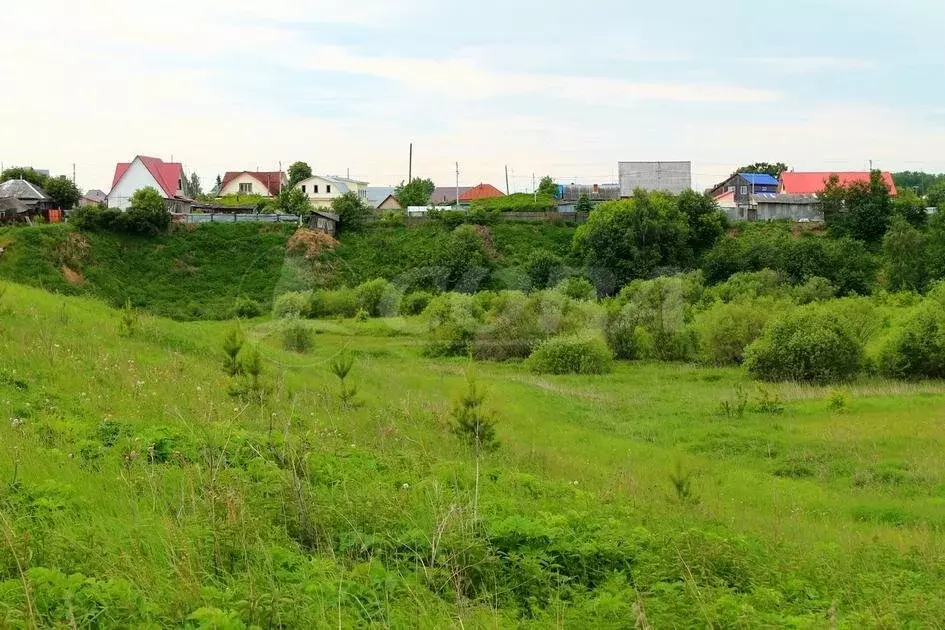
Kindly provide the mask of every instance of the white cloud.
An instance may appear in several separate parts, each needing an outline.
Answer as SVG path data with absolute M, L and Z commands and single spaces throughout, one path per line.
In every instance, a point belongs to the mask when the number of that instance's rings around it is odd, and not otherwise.
M 874 69 L 878 66 L 872 61 L 863 59 L 834 57 L 824 57 L 814 56 L 812 57 L 769 57 L 747 58 L 743 60 L 748 63 L 758 65 L 770 70 L 785 74 L 808 74 L 846 71 L 869 70 Z

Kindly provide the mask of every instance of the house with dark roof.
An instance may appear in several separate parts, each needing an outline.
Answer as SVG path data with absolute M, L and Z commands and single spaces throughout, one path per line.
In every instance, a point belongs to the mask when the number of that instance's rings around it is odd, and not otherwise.
M 28 181 L 21 179 L 12 179 L 4 182 L 0 183 L 0 198 L 7 199 L 15 199 L 28 209 L 30 214 L 40 214 L 54 207 L 54 202 L 44 190 Z
M 435 206 L 455 204 L 457 199 L 457 186 L 447 186 L 445 187 L 436 187 L 431 194 L 429 204 Z M 462 196 L 468 193 L 472 187 L 464 186 L 459 186 L 458 191 L 461 202 Z
M 734 201 L 737 207 L 749 207 L 751 195 L 769 193 L 777 193 L 780 185 L 779 181 L 771 175 L 764 173 L 735 173 L 726 180 L 718 184 L 710 190 L 710 195 L 714 198 L 719 198 L 728 193 L 733 193 Z
M 273 172 L 246 171 L 225 172 L 220 189 L 216 193 L 219 197 L 231 195 L 257 195 L 265 197 L 273 197 L 278 196 L 282 189 L 288 186 L 288 178 L 284 172 L 277 171 Z
M 107 207 L 123 210 L 127 209 L 135 192 L 148 187 L 154 188 L 164 198 L 169 211 L 174 212 L 189 212 L 192 201 L 185 196 L 186 177 L 182 165 L 176 162 L 169 163 L 157 158 L 138 155 L 130 162 L 117 164 L 111 189 L 107 196 Z
M 779 192 L 787 194 L 804 195 L 815 195 L 823 192 L 829 179 L 836 175 L 841 186 L 846 186 L 854 182 L 869 183 L 871 174 L 868 170 L 859 172 L 784 172 L 781 176 L 780 188 Z M 891 173 L 882 171 L 881 175 L 883 180 L 889 189 L 891 196 L 897 196 L 897 189 Z
M 80 207 L 100 205 L 106 202 L 108 196 L 102 190 L 93 189 L 88 191 L 80 198 L 79 205 Z

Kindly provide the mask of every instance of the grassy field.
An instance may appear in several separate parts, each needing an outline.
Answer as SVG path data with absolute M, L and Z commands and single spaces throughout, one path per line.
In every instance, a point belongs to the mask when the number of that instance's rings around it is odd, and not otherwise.
M 945 626 L 945 462 L 945 384 L 861 381 L 840 390 L 791 384 L 756 387 L 740 369 L 622 362 L 608 377 L 535 377 L 520 365 L 421 358 L 422 328 L 415 320 L 313 321 L 315 347 L 305 355 L 281 350 L 280 322 L 262 319 L 242 323 L 247 348 L 258 347 L 262 358 L 261 397 L 245 395 L 245 381 L 224 374 L 222 345 L 233 322 L 178 322 L 114 310 L 100 302 L 8 284 L 0 306 L 0 627 L 672 627 L 925 628 Z M 496 417 L 500 448 L 482 457 L 476 506 L 476 458 L 449 430 L 450 413 L 471 369 L 487 393 L 486 406 Z M 349 382 L 358 388 L 356 402 L 343 405 L 330 364 L 346 352 L 356 358 Z

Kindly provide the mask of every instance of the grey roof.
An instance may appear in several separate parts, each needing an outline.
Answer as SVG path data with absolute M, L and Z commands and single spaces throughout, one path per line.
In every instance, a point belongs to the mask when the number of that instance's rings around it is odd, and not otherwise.
M 6 198 L 0 198 L 0 216 L 12 216 L 18 214 L 24 214 L 29 212 L 29 207 L 25 205 L 22 201 L 13 197 L 8 197 Z
M 820 202 L 816 195 L 802 194 L 775 194 L 769 193 L 767 194 L 751 195 L 751 202 L 756 203 L 772 203 L 795 204 L 816 204 Z
M 320 177 L 326 181 L 330 182 L 336 186 L 338 192 L 343 194 L 349 192 L 350 189 L 348 184 L 343 179 L 339 179 L 334 177 L 326 176 L 316 176 Z
M 23 200 L 42 201 L 46 201 L 51 199 L 43 190 L 27 181 L 20 179 L 12 179 L 0 184 L 0 197 L 7 198 L 11 197 Z
M 447 186 L 443 187 L 436 187 L 430 197 L 430 204 L 434 205 L 451 202 L 456 202 L 457 198 L 457 190 L 456 186 Z M 472 187 L 464 186 L 460 186 L 458 190 L 460 197 L 472 189 Z
M 338 214 L 321 210 L 313 210 L 311 214 L 327 218 L 336 222 L 340 222 L 340 217 Z
M 395 192 L 395 187 L 367 187 L 367 202 L 373 207 L 377 207 L 391 195 Z
M 90 200 L 100 203 L 105 201 L 107 196 L 103 191 L 96 189 L 88 190 L 83 197 Z

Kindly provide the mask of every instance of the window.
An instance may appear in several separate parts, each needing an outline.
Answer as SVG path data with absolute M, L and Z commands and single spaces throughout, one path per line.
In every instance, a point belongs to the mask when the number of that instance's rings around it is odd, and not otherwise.
M 252 183 L 240 183 L 239 186 L 239 192 L 248 194 L 252 193 Z
M 727 188 L 727 192 L 734 192 L 735 190 L 735 186 L 728 186 Z
M 743 195 L 747 194 L 748 190 L 748 187 L 743 185 L 742 187 L 741 185 L 741 194 Z
M 331 194 L 331 185 L 326 185 L 326 194 Z
M 313 185 L 312 190 L 313 190 L 313 194 L 318 194 L 319 192 L 319 187 L 316 183 L 316 185 Z
M 304 193 L 306 193 L 306 185 L 303 184 L 301 187 L 301 191 Z

